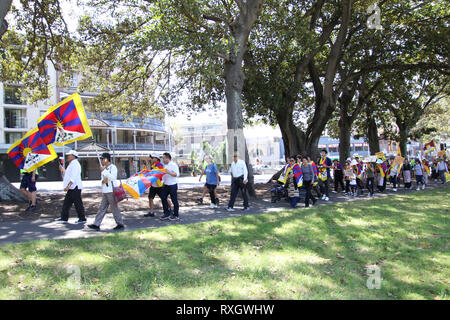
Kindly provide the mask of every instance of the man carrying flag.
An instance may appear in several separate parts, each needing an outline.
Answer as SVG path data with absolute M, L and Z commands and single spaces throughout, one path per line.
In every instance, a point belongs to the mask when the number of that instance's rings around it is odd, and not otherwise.
M 86 223 L 85 211 L 81 197 L 81 192 L 83 187 L 81 177 L 81 166 L 77 159 L 78 159 L 78 154 L 75 150 L 71 150 L 66 154 L 68 165 L 66 169 L 60 164 L 59 168 L 63 177 L 63 186 L 66 193 L 64 200 L 60 218 L 55 220 L 62 223 L 67 223 L 69 216 L 69 211 L 73 203 L 74 205 L 79 219 L 77 223 Z
M 156 182 L 154 182 L 149 189 L 148 200 L 149 198 L 149 212 L 146 214 L 144 214 L 144 217 L 153 217 L 155 216 L 154 211 L 154 199 L 157 194 L 162 201 L 161 195 L 162 189 L 162 187 Z M 154 169 L 163 169 L 163 165 L 160 161 L 159 156 L 155 155 L 156 156 L 151 156 L 151 167 Z M 169 198 L 167 199 L 169 207 L 169 213 L 173 215 L 173 205 Z

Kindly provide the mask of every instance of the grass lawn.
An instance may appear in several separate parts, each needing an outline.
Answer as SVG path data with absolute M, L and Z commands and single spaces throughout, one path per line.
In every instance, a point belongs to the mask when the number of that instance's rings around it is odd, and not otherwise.
M 349 203 L 331 204 L 314 208 L 289 210 L 283 212 L 237 217 L 191 225 L 174 225 L 157 229 L 117 233 L 93 238 L 70 240 L 42 240 L 0 247 L 0 299 L 448 299 L 450 286 L 449 221 L 450 207 L 448 203 L 449 187 L 439 189 Z M 381 275 L 381 289 L 367 289 L 369 275 L 368 268 L 379 268 Z

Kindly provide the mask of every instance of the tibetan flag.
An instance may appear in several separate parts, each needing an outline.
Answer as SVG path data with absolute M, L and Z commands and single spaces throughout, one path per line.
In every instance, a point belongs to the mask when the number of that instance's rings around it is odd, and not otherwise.
M 298 164 L 295 164 L 292 169 L 292 171 L 296 180 L 297 187 L 302 187 L 303 183 L 303 176 L 301 168 Z
M 422 164 L 426 171 L 429 176 L 430 174 L 430 166 L 428 162 L 426 161 L 428 160 L 423 159 L 422 162 Z
M 48 109 L 47 112 L 38 119 L 38 127 L 42 140 L 48 145 L 53 143 L 58 146 L 60 146 L 71 143 L 78 140 L 83 140 L 92 136 L 92 135 L 82 103 L 80 96 L 76 93 L 68 97 L 58 104 Z
M 431 142 L 426 143 L 423 149 L 424 151 L 424 153 L 428 153 L 436 149 L 436 147 L 434 141 L 434 140 L 429 141 Z
M 51 161 L 58 156 L 51 145 L 46 145 L 40 137 L 39 130 L 36 128 L 26 133 L 23 138 L 13 144 L 7 151 L 8 155 L 19 169 L 23 169 L 30 173 L 37 168 Z
M 363 166 L 363 165 L 361 162 L 356 165 L 357 169 L 357 178 L 360 179 L 362 178 Z
M 157 169 L 163 169 L 164 168 L 162 163 L 160 162 L 154 165 L 152 165 L 152 168 Z
M 319 171 L 319 179 L 323 181 L 326 181 L 327 179 L 327 169 L 325 168 L 320 168 Z M 321 165 L 325 164 L 326 160 L 326 158 L 321 158 L 319 162 L 319 165 Z
M 389 167 L 389 165 L 385 162 L 384 162 L 379 165 L 379 169 L 380 173 L 383 178 L 385 177 L 388 171 Z
M 287 164 L 285 167 L 283 172 L 280 176 L 278 180 L 280 182 L 284 184 L 287 182 L 288 176 L 291 173 L 292 169 L 290 164 Z
M 313 187 L 317 186 L 318 184 L 318 182 L 319 170 L 314 161 L 310 161 L 312 162 L 310 163 L 313 169 L 314 175 L 313 183 Z
M 137 199 L 149 188 L 150 188 L 153 183 L 157 183 L 160 186 L 162 186 L 162 181 L 161 183 L 162 178 L 166 173 L 165 169 L 154 169 L 152 170 L 144 170 L 134 175 L 126 180 L 122 185 L 125 190 L 134 198 Z

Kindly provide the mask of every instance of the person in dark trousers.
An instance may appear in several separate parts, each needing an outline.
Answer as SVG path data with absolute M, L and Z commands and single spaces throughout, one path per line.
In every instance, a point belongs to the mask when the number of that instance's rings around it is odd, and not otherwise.
M 333 160 L 333 164 L 332 169 L 333 167 L 334 185 L 334 189 L 336 189 L 332 192 L 337 193 L 338 191 L 339 184 L 341 187 L 341 189 L 344 193 L 345 189 L 343 178 L 343 170 L 342 166 L 339 162 L 338 160 Z
M 20 187 L 20 191 L 27 197 L 29 201 L 28 206 L 25 212 L 35 211 L 36 209 L 37 190 L 36 185 L 36 180 L 37 182 L 39 176 L 38 173 L 38 169 L 36 169 L 31 172 L 27 172 L 26 170 L 22 169 L 21 168 L 20 173 L 23 175 L 21 181 Z
M 234 207 L 235 200 L 238 193 L 241 192 L 243 198 L 244 206 L 243 210 L 248 212 L 249 208 L 248 197 L 246 187 L 248 176 L 248 172 L 246 164 L 244 161 L 239 159 L 238 154 L 234 154 L 234 161 L 232 162 L 230 170 L 231 174 L 231 193 L 229 202 L 226 210 L 230 212 L 234 211 L 233 207 Z
M 369 191 L 370 197 L 373 197 L 374 195 L 374 182 L 375 176 L 373 164 L 370 162 L 368 162 L 366 168 L 365 172 L 366 182 L 366 186 Z
M 78 159 L 78 153 L 74 150 L 70 150 L 66 155 L 67 162 L 69 163 L 66 169 L 60 164 L 59 168 L 63 177 L 63 187 L 66 192 L 61 213 L 61 218 L 55 220 L 62 223 L 67 223 L 69 216 L 69 211 L 73 203 L 74 205 L 79 219 L 77 223 L 86 223 L 85 211 L 81 197 L 82 186 L 81 173 L 81 166 L 77 159 Z
M 321 157 L 319 161 L 319 169 L 322 175 L 326 175 L 326 179 L 325 177 L 321 178 L 319 178 L 319 185 L 321 190 L 322 196 L 322 200 L 329 201 L 329 182 L 331 178 L 330 171 L 331 166 L 332 168 L 332 163 L 331 159 L 327 157 L 327 152 L 324 148 L 321 152 Z
M 161 198 L 163 206 L 164 214 L 160 219 L 161 220 L 179 221 L 179 205 L 177 192 L 178 188 L 177 183 L 177 178 L 180 174 L 178 165 L 174 162 L 170 160 L 172 160 L 170 153 L 163 153 L 163 159 L 164 169 L 166 169 L 166 174 L 163 176 L 162 181 L 164 184 L 163 189 L 161 193 Z M 167 199 L 169 194 L 173 204 L 173 214 L 170 214 L 169 207 Z
M 218 199 L 216 191 L 216 189 L 219 184 L 219 172 L 217 167 L 215 163 L 214 164 L 210 155 L 204 157 L 207 164 L 203 170 L 199 180 L 200 181 L 204 173 L 206 176 L 206 181 L 205 186 L 209 192 L 211 200 L 210 208 L 217 208 L 218 203 Z
M 306 191 L 305 202 L 305 207 L 309 207 L 309 201 L 312 200 L 313 204 L 314 206 L 316 202 L 317 201 L 313 195 L 312 194 L 312 186 L 314 178 L 314 173 L 313 168 L 311 164 L 309 164 L 308 159 L 307 157 L 303 157 L 301 166 L 303 177 L 303 185 Z

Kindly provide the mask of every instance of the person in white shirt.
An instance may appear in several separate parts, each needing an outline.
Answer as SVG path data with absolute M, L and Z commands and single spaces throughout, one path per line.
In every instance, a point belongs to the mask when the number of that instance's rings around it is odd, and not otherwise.
M 177 178 L 180 174 L 177 164 L 172 161 L 170 153 L 163 153 L 163 161 L 164 169 L 166 169 L 166 174 L 162 177 L 162 181 L 164 184 L 161 194 L 161 198 L 163 206 L 164 213 L 160 220 L 164 220 L 179 221 L 179 205 L 177 195 Z M 170 214 L 167 197 L 168 198 L 169 194 L 173 204 L 173 214 Z
M 73 203 L 74 205 L 79 219 L 77 223 L 86 223 L 85 211 L 81 197 L 82 186 L 81 173 L 81 166 L 77 159 L 79 154 L 74 150 L 70 150 L 66 155 L 66 159 L 69 164 L 66 169 L 60 164 L 59 168 L 63 177 L 63 187 L 66 192 L 61 213 L 61 218 L 55 220 L 63 223 L 67 223 L 69 216 L 69 211 Z
M 231 194 L 227 210 L 230 212 L 235 210 L 233 208 L 238 192 L 241 191 L 243 199 L 244 205 L 243 211 L 249 211 L 249 206 L 248 199 L 246 187 L 248 180 L 248 172 L 246 164 L 244 161 L 239 159 L 237 154 L 234 154 L 234 161 L 232 162 L 230 170 L 231 174 Z
M 114 198 L 114 194 L 113 189 L 118 184 L 116 183 L 117 177 L 117 167 L 111 163 L 111 155 L 108 153 L 103 153 L 101 157 L 101 164 L 100 168 L 101 172 L 102 197 L 102 201 L 101 203 L 93 224 L 88 225 L 89 228 L 93 229 L 98 231 L 109 206 L 111 206 L 112 212 L 117 225 L 114 230 L 124 229 L 123 219 L 122 215 Z

